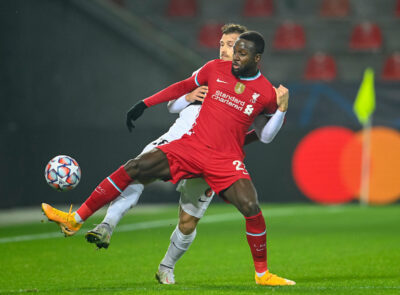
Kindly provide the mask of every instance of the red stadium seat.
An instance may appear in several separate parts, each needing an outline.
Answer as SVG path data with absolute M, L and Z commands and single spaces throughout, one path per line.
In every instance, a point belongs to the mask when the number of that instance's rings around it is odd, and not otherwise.
M 395 15 L 396 17 L 400 17 L 400 0 L 397 0 L 396 5 L 395 11 Z
M 400 81 L 400 52 L 396 52 L 390 56 L 385 60 L 382 75 L 382 79 L 388 81 Z
M 322 4 L 320 8 L 320 15 L 324 17 L 344 17 L 348 16 L 350 11 L 350 7 L 349 0 L 323 0 Z
M 219 47 L 219 43 L 222 33 L 221 28 L 224 24 L 216 23 L 208 23 L 204 25 L 203 25 L 199 32 L 198 39 L 200 46 L 212 49 L 217 48 Z
M 357 50 L 379 50 L 382 46 L 382 35 L 380 27 L 376 24 L 371 22 L 364 22 L 359 24 L 354 27 L 351 35 L 350 44 L 350 49 Z
M 336 63 L 334 58 L 328 54 L 322 53 L 316 53 L 310 57 L 307 63 L 304 75 L 304 79 L 312 81 L 331 81 L 335 79 L 337 75 Z
M 285 22 L 279 26 L 275 33 L 273 41 L 273 48 L 279 50 L 299 50 L 304 48 L 306 43 L 306 39 L 304 29 L 301 25 L 291 22 Z
M 272 15 L 273 11 L 273 1 L 271 0 L 246 0 L 245 3 L 244 7 L 243 14 L 245 17 L 267 17 Z
M 170 0 L 168 5 L 167 14 L 170 17 L 193 17 L 196 15 L 197 11 L 197 5 L 196 0 Z

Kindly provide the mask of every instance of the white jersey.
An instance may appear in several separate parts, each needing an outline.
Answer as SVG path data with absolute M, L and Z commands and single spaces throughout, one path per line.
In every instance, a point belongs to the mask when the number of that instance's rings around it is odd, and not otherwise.
M 195 121 L 199 113 L 201 106 L 201 104 L 191 104 L 185 108 L 179 113 L 179 117 L 165 134 L 160 137 L 171 139 L 169 141 L 180 139 L 184 134 L 188 133 L 191 128 L 192 128 Z
M 189 132 L 193 125 L 198 115 L 201 108 L 201 104 L 191 104 L 183 109 L 179 114 L 178 118 L 170 128 L 167 132 L 162 135 L 157 139 L 149 144 L 143 149 L 142 153 L 147 152 L 157 146 L 168 143 L 181 138 L 185 134 Z

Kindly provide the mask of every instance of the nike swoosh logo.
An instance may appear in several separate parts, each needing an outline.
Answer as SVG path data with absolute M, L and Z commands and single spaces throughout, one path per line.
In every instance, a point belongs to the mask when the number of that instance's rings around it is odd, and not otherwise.
M 207 202 L 207 200 L 203 200 L 200 198 L 197 200 L 200 202 Z
M 218 77 L 216 81 L 220 83 L 223 83 L 228 84 L 228 82 L 222 80 L 221 81 Z

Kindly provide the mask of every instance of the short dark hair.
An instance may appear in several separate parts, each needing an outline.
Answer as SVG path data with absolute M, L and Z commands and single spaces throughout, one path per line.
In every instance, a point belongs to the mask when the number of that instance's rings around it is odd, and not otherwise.
M 247 31 L 247 28 L 244 26 L 239 24 L 229 23 L 227 24 L 226 24 L 221 28 L 222 34 L 230 34 L 234 33 L 241 34 Z
M 242 33 L 239 37 L 240 39 L 244 39 L 253 42 L 255 45 L 255 49 L 256 53 L 262 54 L 264 51 L 265 46 L 265 42 L 263 37 L 259 32 L 253 31 L 249 31 Z

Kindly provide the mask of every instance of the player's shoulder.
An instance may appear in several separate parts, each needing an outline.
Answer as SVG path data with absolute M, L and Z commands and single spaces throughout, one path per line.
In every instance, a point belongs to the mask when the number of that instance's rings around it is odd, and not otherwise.
M 259 80 L 258 78 L 260 85 L 264 85 L 262 86 L 267 87 L 272 88 L 273 86 L 271 82 L 262 74 L 261 75 Z
M 210 72 L 210 71 L 214 73 L 229 72 L 230 72 L 231 64 L 233 62 L 229 61 L 224 61 L 220 59 L 213 59 L 215 60 L 211 60 L 204 65 L 200 70 L 211 73 Z
M 255 85 L 253 84 L 264 96 L 269 97 L 274 96 L 275 94 L 274 88 L 271 82 L 263 75 L 262 75 L 255 81 Z
M 230 61 L 226 61 L 219 59 L 215 59 L 210 61 L 207 63 L 207 65 L 219 67 L 230 67 L 232 62 Z

